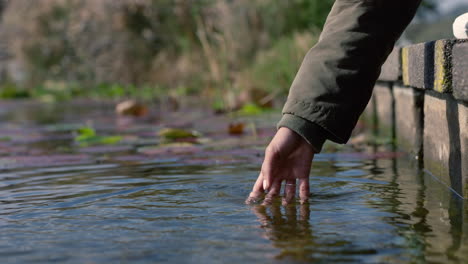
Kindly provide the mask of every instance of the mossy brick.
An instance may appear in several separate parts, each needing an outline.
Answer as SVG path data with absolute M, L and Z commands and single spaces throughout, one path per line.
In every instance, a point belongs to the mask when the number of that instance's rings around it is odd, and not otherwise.
M 387 83 L 377 83 L 374 88 L 373 97 L 373 102 L 375 105 L 376 113 L 378 121 L 377 128 L 378 126 L 378 132 L 383 135 L 387 136 L 394 136 L 394 113 L 393 109 L 394 103 L 393 92 L 392 94 L 391 84 Z
M 443 93 L 452 93 L 452 48 L 456 41 L 457 40 L 439 40 L 435 42 L 434 49 L 434 84 L 433 89 L 438 92 Z
M 468 198 L 467 183 L 468 154 L 467 151 L 468 135 L 467 128 L 467 110 L 465 105 L 459 103 L 450 95 L 446 95 L 434 92 L 426 92 L 424 100 L 424 167 L 457 193 Z
M 422 91 L 397 85 L 393 87 L 393 92 L 395 103 L 395 115 L 396 137 L 398 145 L 402 149 L 411 153 L 417 160 L 422 161 L 423 151 L 423 119 L 424 95 Z
M 454 97 L 461 101 L 468 102 L 468 42 L 464 42 L 460 43 L 456 43 L 452 50 L 452 62 L 453 66 L 452 71 L 452 79 L 453 93 Z
M 401 79 L 401 48 L 397 47 L 395 47 L 386 60 L 382 67 L 380 77 L 379 75 L 379 80 L 384 81 L 397 81 Z
M 432 89 L 434 82 L 434 48 L 435 42 L 426 42 L 428 43 L 423 43 L 412 45 L 402 48 L 401 54 L 402 70 L 402 74 L 403 82 L 406 86 L 410 86 L 423 89 Z

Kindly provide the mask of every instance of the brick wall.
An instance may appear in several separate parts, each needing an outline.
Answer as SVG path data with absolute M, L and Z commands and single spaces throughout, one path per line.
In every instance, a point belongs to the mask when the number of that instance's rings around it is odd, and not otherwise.
M 438 40 L 399 48 L 395 48 L 382 68 L 381 74 L 375 88 L 371 104 L 376 104 L 365 113 L 378 116 L 378 124 L 390 133 L 397 143 L 398 147 L 412 154 L 420 167 L 429 172 L 454 191 L 468 199 L 468 41 L 460 40 Z

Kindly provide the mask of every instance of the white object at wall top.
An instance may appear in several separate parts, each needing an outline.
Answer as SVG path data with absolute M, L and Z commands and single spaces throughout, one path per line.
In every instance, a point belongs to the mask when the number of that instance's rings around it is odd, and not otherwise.
M 456 18 L 453 24 L 453 33 L 456 39 L 464 39 L 468 38 L 468 13 L 464 13 L 464 14 Z

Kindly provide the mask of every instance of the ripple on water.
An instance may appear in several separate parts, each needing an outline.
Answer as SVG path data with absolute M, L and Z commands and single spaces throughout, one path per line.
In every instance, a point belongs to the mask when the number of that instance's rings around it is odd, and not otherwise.
M 468 210 L 430 177 L 420 175 L 401 160 L 360 158 L 349 155 L 344 161 L 327 154 L 324 158 L 318 157 L 311 174 L 311 196 L 308 204 L 282 207 L 278 202 L 269 207 L 244 205 L 243 201 L 257 175 L 257 165 L 248 164 L 238 165 L 227 164 L 216 166 L 187 165 L 172 159 L 165 163 L 147 163 L 128 166 L 108 164 L 104 165 L 84 165 L 15 171 L 0 174 L 0 226 L 3 238 L 0 242 L 0 258 L 4 263 L 53 262 L 157 262 L 190 263 L 249 262 L 269 263 L 273 262 L 298 263 L 315 261 L 345 263 L 408 263 L 429 262 L 462 263 L 468 256 L 466 227 L 468 222 L 463 216 Z

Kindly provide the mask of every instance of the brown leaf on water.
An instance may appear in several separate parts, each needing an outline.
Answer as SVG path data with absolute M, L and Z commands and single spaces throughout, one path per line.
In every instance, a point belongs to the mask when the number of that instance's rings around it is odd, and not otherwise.
M 120 115 L 143 116 L 148 113 L 148 108 L 144 105 L 134 100 L 127 100 L 117 104 L 116 109 L 116 113 Z
M 240 122 L 241 123 L 233 123 L 229 124 L 228 130 L 229 134 L 234 135 L 240 135 L 244 133 L 244 130 L 245 124 Z

